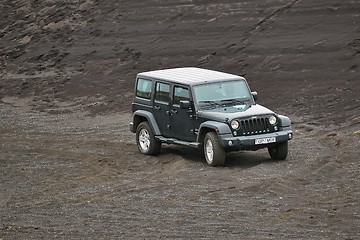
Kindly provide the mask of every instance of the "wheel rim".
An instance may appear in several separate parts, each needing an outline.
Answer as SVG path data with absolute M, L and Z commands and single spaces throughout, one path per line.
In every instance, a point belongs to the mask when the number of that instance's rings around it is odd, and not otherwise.
M 213 147 L 212 143 L 210 139 L 209 138 L 206 142 L 205 148 L 205 152 L 208 162 L 210 162 L 210 164 L 213 160 L 214 154 Z
M 141 149 L 145 150 L 143 151 L 148 151 L 150 146 L 150 136 L 149 132 L 145 129 L 141 129 L 140 133 L 139 134 L 139 142 Z

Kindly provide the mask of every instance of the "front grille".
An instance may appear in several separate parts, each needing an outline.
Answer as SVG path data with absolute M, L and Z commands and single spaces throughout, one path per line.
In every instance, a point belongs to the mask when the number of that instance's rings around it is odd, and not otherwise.
M 259 118 L 245 119 L 240 121 L 240 128 L 238 131 L 238 135 L 251 135 L 262 134 L 267 133 L 274 132 L 274 127 L 270 125 L 268 118 L 264 117 Z

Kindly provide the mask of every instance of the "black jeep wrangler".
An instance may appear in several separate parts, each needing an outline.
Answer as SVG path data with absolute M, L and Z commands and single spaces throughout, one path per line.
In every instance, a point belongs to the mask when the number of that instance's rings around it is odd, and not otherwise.
M 224 164 L 226 152 L 240 150 L 257 150 L 266 147 L 272 159 L 281 160 L 286 159 L 288 152 L 288 142 L 293 136 L 290 118 L 277 114 L 255 102 L 257 96 L 257 92 L 251 92 L 245 78 L 236 75 L 205 69 L 190 67 L 151 71 L 140 73 L 136 76 L 135 95 L 132 105 L 133 121 L 130 125 L 131 132 L 136 133 L 136 140 L 139 151 L 147 155 L 156 155 L 160 150 L 162 143 L 184 145 L 203 148 L 207 163 L 212 166 L 220 166 Z

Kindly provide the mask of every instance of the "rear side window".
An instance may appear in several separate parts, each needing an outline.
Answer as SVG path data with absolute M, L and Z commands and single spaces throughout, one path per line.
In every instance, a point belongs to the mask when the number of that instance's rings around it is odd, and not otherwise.
M 138 79 L 137 83 L 136 92 L 136 96 L 141 98 L 150 99 L 151 97 L 152 81 L 143 79 Z
M 175 86 L 174 88 L 174 92 L 173 105 L 180 105 L 180 101 L 185 100 L 190 100 L 190 96 L 189 91 L 188 89 L 183 87 Z
M 155 100 L 157 102 L 165 103 L 168 104 L 170 100 L 170 85 L 168 84 L 158 82 L 156 85 Z

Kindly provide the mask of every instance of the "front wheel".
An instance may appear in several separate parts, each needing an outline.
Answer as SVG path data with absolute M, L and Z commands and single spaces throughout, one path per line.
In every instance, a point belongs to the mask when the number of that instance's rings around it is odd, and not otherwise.
M 158 141 L 156 139 L 148 122 L 142 122 L 138 125 L 136 133 L 136 138 L 137 146 L 140 152 L 146 155 L 155 155 L 159 153 L 161 147 L 161 143 Z
M 282 160 L 286 159 L 286 158 L 288 154 L 288 142 L 284 142 L 286 143 L 279 143 L 274 146 L 268 147 L 268 150 L 269 154 L 273 160 Z
M 219 141 L 217 134 L 214 132 L 209 132 L 205 135 L 204 144 L 204 152 L 207 163 L 211 166 L 223 166 L 225 161 L 225 152 Z

